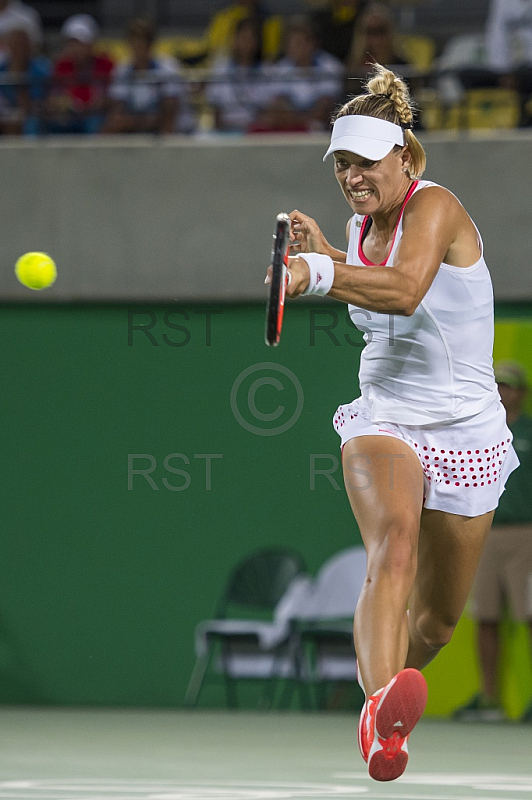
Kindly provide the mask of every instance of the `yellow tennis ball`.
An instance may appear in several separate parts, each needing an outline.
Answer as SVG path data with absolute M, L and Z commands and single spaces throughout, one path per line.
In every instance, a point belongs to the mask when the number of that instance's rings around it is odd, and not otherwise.
M 36 290 L 41 290 L 53 284 L 57 276 L 57 272 L 55 263 L 51 257 L 45 253 L 39 252 L 28 252 L 20 257 L 15 264 L 15 275 L 22 284 L 31 289 Z

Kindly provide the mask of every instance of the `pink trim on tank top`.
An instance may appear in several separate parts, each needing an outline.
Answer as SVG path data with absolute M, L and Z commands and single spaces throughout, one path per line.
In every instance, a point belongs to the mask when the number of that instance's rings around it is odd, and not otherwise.
M 390 255 L 393 249 L 398 228 L 401 219 L 406 205 L 416 188 L 419 182 L 417 179 L 409 189 L 406 195 L 400 210 L 400 213 L 395 227 L 391 247 L 384 261 L 377 265 L 367 259 L 362 249 L 363 239 L 369 216 L 370 215 L 365 215 L 361 228 L 358 243 L 358 255 L 363 264 L 367 266 L 385 266 Z

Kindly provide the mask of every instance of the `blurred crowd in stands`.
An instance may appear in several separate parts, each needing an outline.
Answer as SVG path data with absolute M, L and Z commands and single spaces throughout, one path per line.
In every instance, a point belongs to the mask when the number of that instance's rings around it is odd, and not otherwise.
M 160 37 L 150 18 L 131 18 L 122 37 L 109 38 L 90 14 L 76 14 L 66 19 L 52 47 L 43 35 L 42 21 L 36 9 L 20 0 L 0 0 L 0 133 L 10 135 L 152 133 L 206 133 L 310 132 L 327 130 L 334 107 L 359 90 L 374 61 L 390 66 L 406 78 L 419 105 L 418 126 L 427 129 L 462 127 L 526 127 L 532 125 L 532 0 L 491 0 L 484 26 L 478 33 L 452 37 L 438 53 L 434 40 L 401 29 L 397 4 L 367 0 L 308 0 L 308 15 L 295 17 L 270 13 L 266 0 L 238 0 L 217 12 L 193 49 L 193 54 L 183 55 L 180 35 Z

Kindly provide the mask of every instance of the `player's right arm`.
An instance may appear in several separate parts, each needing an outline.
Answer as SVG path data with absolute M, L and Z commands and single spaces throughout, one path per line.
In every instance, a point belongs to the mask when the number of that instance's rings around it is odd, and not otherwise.
M 337 249 L 328 243 L 315 220 L 299 211 L 295 210 L 290 213 L 291 225 L 290 255 L 297 255 L 300 253 L 318 253 L 330 256 L 335 262 L 346 263 L 346 252 Z

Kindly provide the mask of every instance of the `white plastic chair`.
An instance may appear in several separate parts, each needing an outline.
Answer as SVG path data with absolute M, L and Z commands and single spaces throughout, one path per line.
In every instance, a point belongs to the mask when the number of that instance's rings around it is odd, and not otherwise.
M 356 680 L 356 662 L 352 630 L 353 615 L 366 577 L 366 552 L 363 546 L 355 546 L 335 554 L 322 566 L 315 580 L 312 592 L 303 612 L 294 623 L 294 629 L 299 637 L 299 662 L 300 680 L 316 685 L 319 706 L 324 705 L 326 683 L 344 681 L 352 682 Z

